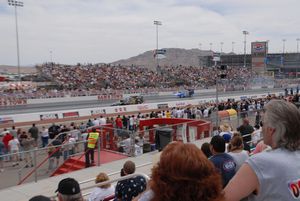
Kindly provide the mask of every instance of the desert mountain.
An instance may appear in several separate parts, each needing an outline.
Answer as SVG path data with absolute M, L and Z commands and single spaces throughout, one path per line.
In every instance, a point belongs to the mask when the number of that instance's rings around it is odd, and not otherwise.
M 169 48 L 165 48 L 166 52 L 165 54 L 165 58 L 161 59 L 159 59 L 159 65 L 162 66 L 176 66 L 180 65 L 187 66 L 199 66 L 199 56 L 205 56 L 210 55 L 213 53 L 210 51 L 195 49 L 189 49 Z M 149 68 L 154 68 L 156 65 L 156 60 L 154 56 L 154 51 L 148 51 L 141 54 L 127 59 L 115 61 L 110 64 L 115 65 L 130 66 L 132 65 Z

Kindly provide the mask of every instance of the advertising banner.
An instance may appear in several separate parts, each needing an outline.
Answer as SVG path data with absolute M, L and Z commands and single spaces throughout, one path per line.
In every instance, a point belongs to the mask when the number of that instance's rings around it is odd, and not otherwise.
M 251 45 L 251 51 L 252 57 L 265 57 L 267 55 L 268 51 L 267 42 L 252 42 Z
M 75 111 L 77 112 L 67 112 L 63 113 L 63 118 L 77 117 L 79 117 L 79 112 Z
M 97 109 L 89 111 L 91 112 L 91 115 L 104 114 L 106 114 L 106 109 Z
M 45 120 L 54 119 L 58 119 L 58 114 L 41 114 L 40 116 L 40 120 Z
M 168 104 L 166 103 L 164 104 L 158 104 L 157 107 L 159 109 L 167 109 L 168 108 Z
M 125 107 L 120 107 L 114 108 L 114 112 L 116 113 L 123 112 L 127 112 L 127 108 L 124 106 Z

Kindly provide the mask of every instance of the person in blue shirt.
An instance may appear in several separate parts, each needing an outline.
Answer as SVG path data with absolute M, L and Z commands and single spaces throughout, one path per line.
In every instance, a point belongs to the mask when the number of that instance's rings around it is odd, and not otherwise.
M 222 177 L 223 183 L 223 187 L 225 187 L 230 180 L 235 174 L 236 163 L 235 162 L 233 158 L 229 154 L 225 153 L 225 140 L 220 136 L 214 136 L 211 140 L 210 145 L 211 143 L 211 148 L 213 156 L 212 155 L 209 159 L 214 165 L 217 170 L 218 170 Z

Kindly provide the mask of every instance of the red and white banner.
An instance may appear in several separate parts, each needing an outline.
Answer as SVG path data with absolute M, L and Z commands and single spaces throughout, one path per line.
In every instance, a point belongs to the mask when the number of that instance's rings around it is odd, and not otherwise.
M 75 112 L 69 112 L 63 113 L 63 118 L 77 117 L 79 117 L 79 112 L 77 111 Z

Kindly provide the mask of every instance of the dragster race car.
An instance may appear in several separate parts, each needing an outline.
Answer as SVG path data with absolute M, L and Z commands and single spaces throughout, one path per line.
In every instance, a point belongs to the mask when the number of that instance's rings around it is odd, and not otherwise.
M 132 96 L 122 99 L 118 102 L 112 104 L 111 106 L 127 105 L 141 104 L 145 102 L 144 101 L 143 96 Z
M 178 91 L 178 92 L 173 95 L 175 95 L 180 98 L 192 97 L 194 94 L 194 89 L 186 89 L 188 90 L 184 90 Z

